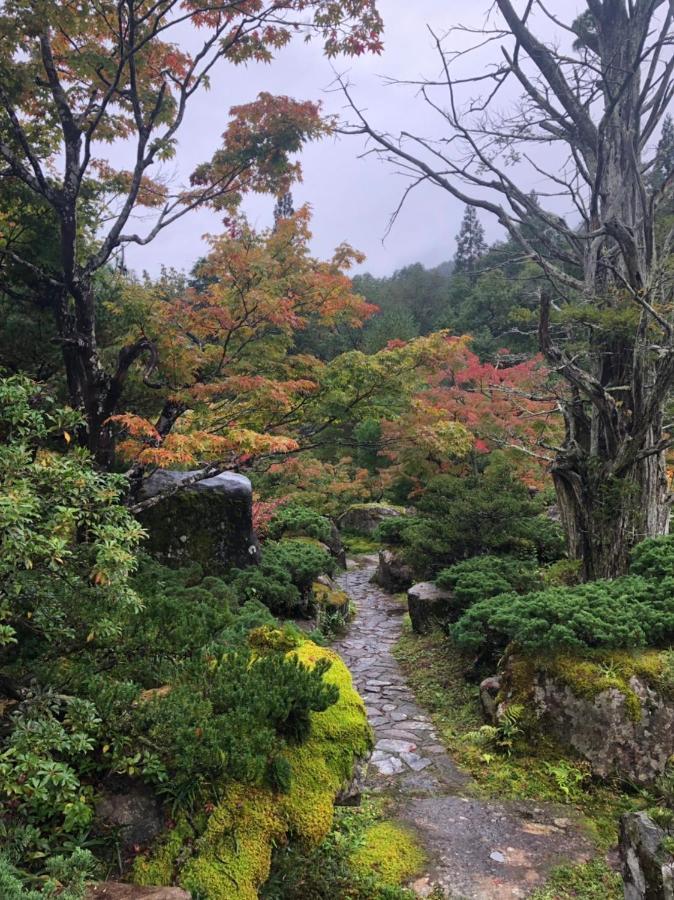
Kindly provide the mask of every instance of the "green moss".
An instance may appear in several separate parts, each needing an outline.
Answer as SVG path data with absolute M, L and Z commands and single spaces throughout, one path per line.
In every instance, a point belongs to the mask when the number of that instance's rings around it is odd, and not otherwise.
M 315 599 L 320 605 L 339 609 L 343 609 L 349 605 L 350 599 L 348 594 L 344 591 L 333 589 L 316 581 L 313 585 L 312 590 Z
M 285 794 L 274 793 L 271 789 L 239 784 L 226 785 L 220 802 L 210 816 L 203 832 L 194 843 L 192 856 L 181 868 L 179 858 L 184 849 L 177 839 L 166 839 L 149 858 L 137 862 L 134 877 L 139 883 L 170 884 L 175 881 L 175 869 L 181 869 L 177 881 L 196 895 L 213 900 L 256 900 L 259 887 L 269 875 L 273 848 L 284 844 L 291 837 L 305 847 L 316 847 L 329 833 L 333 821 L 335 796 L 351 775 L 355 758 L 366 754 L 373 744 L 363 701 L 353 687 L 350 672 L 335 652 L 306 641 L 290 651 L 306 664 L 313 665 L 320 659 L 329 658 L 332 664 L 324 679 L 339 686 L 339 701 L 324 712 L 312 714 L 312 732 L 306 742 L 284 752 L 292 774 L 290 791 Z
M 540 658 L 529 661 L 529 667 L 544 672 L 569 687 L 577 696 L 592 699 L 603 691 L 614 689 L 623 694 L 628 715 L 633 721 L 640 721 L 642 713 L 640 700 L 630 684 L 631 677 L 637 677 L 656 689 L 667 692 L 666 675 L 668 655 L 665 651 L 648 650 L 639 652 L 617 651 L 596 654 L 589 658 L 583 658 L 562 654 L 552 658 Z
M 564 865 L 554 870 L 545 886 L 537 890 L 531 895 L 530 900 L 620 900 L 623 896 L 623 884 L 620 875 L 609 867 L 603 860 L 594 860 L 578 865 Z
M 362 845 L 352 855 L 352 864 L 357 871 L 366 872 L 374 872 L 384 884 L 394 887 L 401 885 L 421 870 L 426 860 L 425 855 L 411 832 L 400 825 L 389 821 L 383 821 L 372 825 L 364 832 Z
M 132 877 L 135 884 L 142 885 L 171 885 L 174 881 L 177 860 L 188 847 L 194 836 L 194 831 L 185 819 L 180 819 L 176 826 L 166 833 L 162 838 L 151 855 L 142 855 L 137 857 L 134 862 Z
M 377 553 L 381 547 L 381 542 L 370 536 L 361 535 L 350 532 L 342 532 L 341 535 L 342 542 L 347 552 L 353 555 L 370 554 Z

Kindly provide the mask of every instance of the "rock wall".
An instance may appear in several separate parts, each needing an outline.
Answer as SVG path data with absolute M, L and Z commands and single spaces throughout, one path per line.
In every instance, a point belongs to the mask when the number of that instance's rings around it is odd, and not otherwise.
M 674 860 L 663 844 L 667 836 L 666 832 L 655 823 L 646 812 L 627 813 L 622 817 L 620 825 L 620 841 L 619 845 L 621 858 L 625 900 L 674 900 Z
M 249 478 L 233 473 L 223 474 L 197 482 L 166 496 L 155 505 L 143 511 L 138 518 L 149 533 L 145 545 L 147 551 L 166 565 L 177 566 L 193 561 L 200 563 L 207 574 L 218 574 L 232 567 L 245 567 L 258 561 L 259 549 L 252 524 L 252 487 Z M 194 472 L 158 471 L 144 482 L 140 496 L 143 500 L 174 489 Z

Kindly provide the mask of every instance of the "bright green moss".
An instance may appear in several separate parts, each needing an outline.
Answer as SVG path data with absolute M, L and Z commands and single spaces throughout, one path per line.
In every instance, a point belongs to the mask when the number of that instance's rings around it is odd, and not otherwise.
M 356 871 L 376 873 L 384 884 L 394 887 L 401 885 L 421 870 L 426 860 L 425 855 L 410 831 L 396 823 L 388 821 L 383 821 L 370 826 L 365 832 L 362 845 L 357 849 L 352 858 L 352 862 Z
M 176 861 L 193 837 L 193 828 L 182 818 L 174 828 L 168 831 L 150 856 L 143 855 L 136 858 L 133 868 L 133 882 L 139 885 L 169 885 L 173 883 L 175 875 Z
M 309 739 L 299 746 L 290 748 L 285 753 L 292 773 L 291 788 L 287 794 L 274 793 L 271 789 L 239 784 L 227 785 L 222 799 L 209 818 L 205 829 L 194 845 L 194 853 L 182 868 L 177 881 L 196 895 L 211 900 L 256 900 L 259 888 L 269 875 L 273 847 L 285 844 L 290 835 L 304 846 L 316 846 L 326 837 L 332 825 L 334 799 L 340 788 L 351 776 L 354 760 L 370 750 L 372 739 L 363 702 L 353 687 L 349 670 L 334 652 L 307 641 L 290 651 L 308 666 L 327 656 L 333 664 L 324 679 L 339 686 L 339 701 L 324 712 L 312 714 L 312 727 Z M 134 873 L 137 883 L 170 884 L 175 881 L 175 869 L 180 867 L 179 857 L 184 854 L 183 842 L 169 838 L 150 858 L 137 862 Z
M 615 689 L 624 695 L 627 713 L 633 721 L 640 721 L 642 712 L 640 700 L 630 684 L 630 678 L 637 677 L 656 689 L 662 689 L 667 662 L 667 655 L 661 651 L 653 650 L 638 652 L 631 652 L 622 650 L 594 655 L 590 658 L 580 658 L 569 655 L 560 655 L 551 659 L 534 661 L 534 668 L 544 671 L 567 686 L 578 696 L 591 699 L 606 690 Z
M 349 595 L 343 591 L 331 588 L 319 582 L 315 582 L 312 587 L 312 591 L 315 599 L 320 605 L 340 609 L 347 607 L 350 601 Z

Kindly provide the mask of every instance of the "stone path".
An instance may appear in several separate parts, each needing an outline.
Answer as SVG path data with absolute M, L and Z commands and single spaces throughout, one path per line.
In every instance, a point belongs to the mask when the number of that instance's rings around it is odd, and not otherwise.
M 474 796 L 472 779 L 455 764 L 439 741 L 429 718 L 418 705 L 391 651 L 401 634 L 404 605 L 370 581 L 377 559 L 361 556 L 337 581 L 356 603 L 357 613 L 347 635 L 334 645 L 351 670 L 358 689 L 365 701 L 376 744 L 367 772 L 365 786 L 370 792 L 385 793 L 392 800 L 392 816 L 413 827 L 430 858 L 427 872 L 412 885 L 418 896 L 426 898 L 437 885 L 453 900 L 498 900 L 527 896 L 533 888 L 542 884 L 551 868 L 562 862 L 583 862 L 593 855 L 591 843 L 567 808 L 551 804 L 538 804 L 530 801 L 512 802 L 484 801 Z

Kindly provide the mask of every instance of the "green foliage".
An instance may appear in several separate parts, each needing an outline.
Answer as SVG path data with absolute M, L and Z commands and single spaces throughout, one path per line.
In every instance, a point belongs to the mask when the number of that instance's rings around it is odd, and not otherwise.
M 40 880 L 40 891 L 25 886 L 23 875 L 6 856 L 0 856 L 0 896 L 5 900 L 46 900 L 57 897 L 61 900 L 83 900 L 86 892 L 86 883 L 95 874 L 96 864 L 91 852 L 83 850 L 76 850 L 69 857 L 61 856 L 51 858 L 48 863 L 46 877 Z
M 318 847 L 308 851 L 295 845 L 277 851 L 270 877 L 260 893 L 261 900 L 295 900 L 300 897 L 312 900 L 413 900 L 413 893 L 403 888 L 386 883 L 373 865 L 358 865 L 372 829 L 390 824 L 381 821 L 379 811 L 370 801 L 358 808 L 343 808 L 336 810 L 334 825 L 327 837 Z
M 479 556 L 461 562 L 439 572 L 435 580 L 440 587 L 452 590 L 456 608 L 466 609 L 481 600 L 511 591 L 522 593 L 533 590 L 541 585 L 539 570 L 533 561 L 509 557 Z
M 612 581 L 598 581 L 571 588 L 550 588 L 521 596 L 508 593 L 479 602 L 470 608 L 453 627 L 453 634 L 458 644 L 465 650 L 478 651 L 495 658 L 513 641 L 526 655 L 567 650 L 580 653 L 591 651 L 653 646 L 674 638 L 674 579 L 668 578 L 655 583 L 638 576 L 626 576 Z
M 403 544 L 406 548 L 406 555 L 422 575 L 434 574 L 437 570 L 467 558 L 484 554 L 509 554 L 528 558 L 535 556 L 539 562 L 551 561 L 562 554 L 562 539 L 559 527 L 543 513 L 543 498 L 532 498 L 528 489 L 513 473 L 506 460 L 493 453 L 490 461 L 483 473 L 467 477 L 442 475 L 432 479 L 416 504 L 417 515 L 399 520 L 395 524 L 382 526 L 379 534 L 386 542 Z
M 601 858 L 577 865 L 563 865 L 554 870 L 544 887 L 535 890 L 530 900 L 621 900 L 624 895 L 622 877 Z
M 137 609 L 141 602 L 128 583 L 135 564 L 135 551 L 143 530 L 119 502 L 126 483 L 124 478 L 96 472 L 86 452 L 73 447 L 71 432 L 78 428 L 79 418 L 72 410 L 60 408 L 33 383 L 20 376 L 0 380 L 0 480 L 3 486 L 0 502 L 0 648 L 20 641 L 30 644 L 36 656 L 51 655 L 83 645 L 89 638 L 113 643 L 119 636 L 121 619 L 128 609 Z
M 274 515 L 268 526 L 268 537 L 276 541 L 284 536 L 294 536 L 303 535 L 324 542 L 329 541 L 331 534 L 331 524 L 329 519 L 309 507 L 296 505 L 282 506 Z
M 222 785 L 229 779 L 257 784 L 267 780 L 275 787 L 288 786 L 288 774 L 278 759 L 286 743 L 297 744 L 306 740 L 310 731 L 310 713 L 325 710 L 337 701 L 339 693 L 336 686 L 324 683 L 323 677 L 331 663 L 322 659 L 311 669 L 283 651 L 257 655 L 243 649 L 218 656 L 204 654 L 189 665 L 182 676 L 165 695 L 159 694 L 139 704 L 134 717 L 134 730 L 154 747 L 167 777 L 162 778 L 163 790 L 177 806 L 191 805 L 197 798 L 207 796 L 217 800 Z
M 674 577 L 674 534 L 666 536 L 646 539 L 635 547 L 631 555 L 630 570 L 632 574 L 655 580 Z
M 276 542 L 270 541 L 264 545 L 261 563 L 257 566 L 242 570 L 234 570 L 232 585 L 234 592 L 242 599 L 257 600 L 269 608 L 274 615 L 289 616 L 297 615 L 306 611 L 309 602 L 311 586 L 318 576 L 325 573 L 332 574 L 335 568 L 335 562 L 322 547 L 304 539 L 289 539 Z

